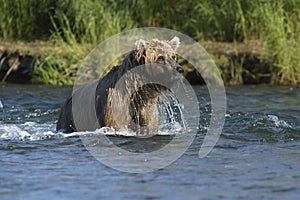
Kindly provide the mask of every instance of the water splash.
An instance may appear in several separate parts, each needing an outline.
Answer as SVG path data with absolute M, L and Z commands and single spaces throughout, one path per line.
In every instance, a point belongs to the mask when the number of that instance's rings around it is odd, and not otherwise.
M 258 127 L 273 128 L 280 129 L 293 128 L 293 126 L 286 121 L 282 119 L 278 116 L 270 114 L 266 115 L 260 116 L 252 123 L 251 123 L 253 127 Z M 254 116 L 251 118 L 255 118 Z
M 292 126 L 287 122 L 283 120 L 279 119 L 279 117 L 275 115 L 267 115 L 267 120 L 273 124 L 274 124 L 276 128 L 292 128 Z
M 28 140 L 32 141 L 39 140 L 52 139 L 72 137 L 85 135 L 98 134 L 109 136 L 119 136 L 132 137 L 137 136 L 137 133 L 131 130 L 123 128 L 119 130 L 115 130 L 112 128 L 107 127 L 103 127 L 94 131 L 89 131 L 69 133 L 58 132 L 54 131 L 55 129 L 55 123 L 44 123 L 30 122 L 26 122 L 22 124 L 4 124 L 0 123 L 0 140 Z M 182 110 L 182 106 L 177 102 L 175 97 L 171 96 L 163 96 L 159 101 L 159 106 L 158 106 L 160 118 L 158 135 L 173 135 L 181 133 L 186 129 L 186 123 L 183 117 Z
M 94 131 L 90 132 L 78 132 L 66 134 L 67 133 L 57 132 L 55 130 L 55 126 L 56 126 L 54 121 L 41 122 L 29 121 L 21 123 L 7 123 L 2 121 L 0 124 L 0 140 L 31 140 L 29 141 L 40 140 L 62 138 L 72 137 L 84 135 L 95 134 L 100 134 L 110 136 L 121 136 L 130 137 L 137 136 L 137 133 L 131 130 L 128 130 L 124 128 L 120 130 L 116 130 L 107 127 L 103 127 Z M 179 104 L 175 96 L 169 95 L 165 95 L 160 98 L 158 102 L 159 118 L 160 118 L 159 125 L 159 130 L 157 135 L 171 135 L 178 134 L 182 132 L 187 128 L 186 123 L 183 117 L 182 105 Z M 47 116 L 54 112 L 48 110 L 43 112 L 37 108 L 34 112 L 23 113 L 22 119 L 26 119 L 40 117 L 44 115 Z M 3 106 L 0 100 L 0 107 Z
M 53 128 L 53 124 L 39 124 L 35 122 L 26 122 L 22 124 L 1 124 L 0 122 L 0 139 L 5 140 L 39 140 L 43 139 L 52 138 L 57 134 L 53 131 L 49 131 L 54 129 Z
M 164 131 L 172 129 L 178 130 L 185 129 L 187 128 L 187 124 L 183 114 L 183 105 L 180 104 L 174 95 L 170 94 L 170 95 L 161 95 L 158 101 L 158 108 L 160 116 L 159 129 L 160 130 Z
M 107 127 L 103 127 L 94 131 L 88 131 L 68 133 L 59 132 L 48 130 L 40 128 L 45 125 L 38 124 L 34 122 L 28 122 L 18 125 L 11 124 L 11 125 L 7 124 L 3 125 L 0 124 L 0 140 L 12 140 L 31 141 L 51 139 L 55 139 L 73 137 L 82 136 L 95 135 L 118 136 L 133 137 L 137 136 L 136 132 L 124 128 L 119 130 L 115 130 L 112 128 Z M 182 129 L 181 124 L 176 124 L 172 130 L 161 130 L 155 135 L 171 135 L 180 134 Z M 26 126 L 29 126 L 33 129 L 30 131 L 28 131 Z

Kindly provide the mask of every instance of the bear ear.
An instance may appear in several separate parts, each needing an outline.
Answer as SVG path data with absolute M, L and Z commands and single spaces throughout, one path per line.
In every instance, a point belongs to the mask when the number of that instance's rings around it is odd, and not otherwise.
M 180 40 L 176 35 L 174 38 L 169 41 L 169 43 L 174 50 L 176 51 L 180 44 Z
M 140 61 L 144 55 L 145 54 L 146 42 L 145 40 L 140 39 L 136 41 L 135 44 L 136 58 L 139 63 Z
M 146 44 L 146 41 L 141 39 L 140 39 L 136 41 L 135 44 L 135 49 L 138 51 L 145 48 Z

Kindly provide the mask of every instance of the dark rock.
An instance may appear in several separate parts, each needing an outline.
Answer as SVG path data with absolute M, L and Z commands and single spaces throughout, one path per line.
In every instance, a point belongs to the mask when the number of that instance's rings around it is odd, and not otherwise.
M 34 57 L 29 55 L 21 54 L 19 52 L 9 53 L 6 51 L 4 51 L 1 56 L 0 59 L 0 80 L 1 82 L 20 83 L 28 83 L 32 78 L 32 74 L 35 68 L 36 61 L 35 61 Z

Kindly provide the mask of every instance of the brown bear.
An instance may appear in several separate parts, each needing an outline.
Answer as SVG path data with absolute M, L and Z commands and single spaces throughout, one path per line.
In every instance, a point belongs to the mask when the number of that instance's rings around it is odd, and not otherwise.
M 145 41 L 141 39 L 135 42 L 135 47 L 124 59 L 120 65 L 114 67 L 101 79 L 85 85 L 74 91 L 71 96 L 67 99 L 61 110 L 57 124 L 56 130 L 65 132 L 86 131 L 91 131 L 104 126 L 116 129 L 124 128 L 128 128 L 143 134 L 153 134 L 157 132 L 159 115 L 158 111 L 157 102 L 158 98 L 161 94 L 170 92 L 170 88 L 162 85 L 145 81 L 142 76 L 151 76 L 162 81 L 166 79 L 171 81 L 178 80 L 184 70 L 177 62 L 177 56 L 176 51 L 179 46 L 180 42 L 178 37 L 174 37 L 171 41 L 154 39 Z M 166 74 L 166 68 L 158 66 L 165 66 L 167 65 L 177 73 L 172 73 Z M 81 105 L 74 105 L 74 98 L 80 99 Z M 140 73 L 131 72 L 141 67 Z M 94 98 L 89 98 L 90 94 L 91 89 L 93 92 Z M 74 109 L 77 114 L 74 117 Z M 96 115 L 96 121 L 94 116 L 92 115 Z M 90 114 L 94 112 L 95 109 L 95 114 Z

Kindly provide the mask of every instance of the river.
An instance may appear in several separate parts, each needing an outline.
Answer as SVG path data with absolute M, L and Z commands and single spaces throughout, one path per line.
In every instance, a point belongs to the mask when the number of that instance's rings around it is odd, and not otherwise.
M 198 153 L 207 129 L 210 109 L 210 99 L 205 86 L 194 86 L 193 88 L 199 99 L 199 106 L 202 116 L 199 127 L 191 131 L 197 134 L 193 142 L 182 156 L 170 165 L 156 171 L 145 173 L 127 173 L 113 169 L 99 162 L 87 149 L 78 134 L 69 135 L 55 132 L 55 125 L 60 108 L 72 89 L 71 87 L 59 87 L 40 85 L 21 85 L 1 84 L 0 92 L 0 199 L 150 199 L 299 199 L 300 192 L 300 88 L 280 87 L 264 85 L 226 87 L 227 109 L 225 117 L 225 122 L 221 136 L 212 151 L 204 158 L 199 158 Z M 111 140 L 126 150 L 134 142 L 134 147 L 143 149 L 148 144 L 162 144 L 168 142 L 171 136 L 157 136 L 150 138 L 141 138 L 113 135 Z

